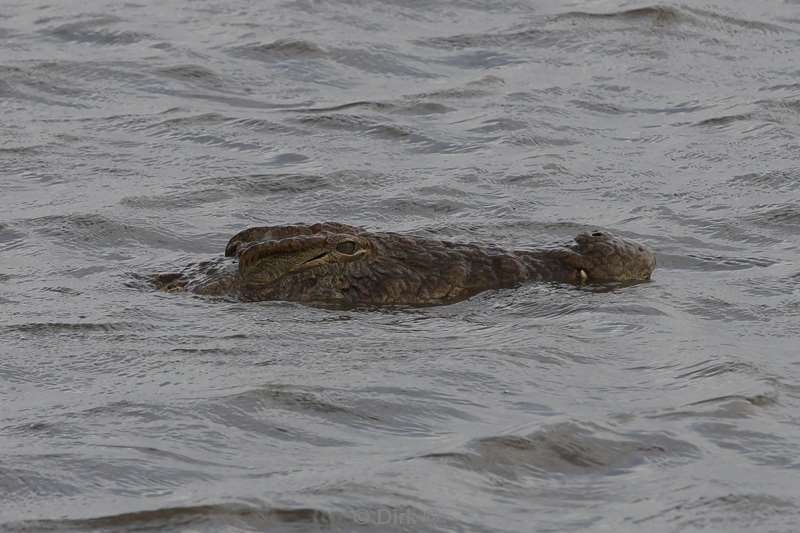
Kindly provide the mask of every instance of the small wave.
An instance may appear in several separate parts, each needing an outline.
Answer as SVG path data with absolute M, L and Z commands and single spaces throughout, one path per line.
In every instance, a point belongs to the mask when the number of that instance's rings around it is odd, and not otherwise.
M 141 127 L 135 129 L 146 131 L 153 137 L 192 142 L 192 143 L 226 148 L 239 151 L 264 151 L 264 146 L 259 142 L 248 142 L 235 140 L 236 131 L 231 131 L 229 135 L 217 126 L 234 123 L 234 119 L 215 113 L 204 113 L 199 115 L 171 118 Z
M 708 320 L 721 321 L 727 322 L 734 321 L 739 321 L 743 323 L 751 322 L 768 322 L 770 319 L 763 314 L 763 310 L 753 306 L 744 306 L 739 303 L 735 303 L 713 296 L 698 296 L 690 298 L 688 302 L 682 306 L 686 312 L 695 317 Z
M 71 422 L 80 421 L 90 423 L 110 420 L 131 425 L 162 421 L 169 419 L 180 419 L 187 416 L 186 412 L 178 410 L 177 408 L 157 403 L 142 403 L 124 400 L 92 406 L 69 411 L 64 414 Z
M 24 155 L 26 156 L 40 154 L 45 145 L 35 144 L 37 145 L 14 146 L 10 146 L 0 147 L 0 156 L 9 155 Z
M 507 142 L 514 145 L 523 146 L 544 147 L 548 146 L 557 147 L 565 147 L 579 145 L 581 141 L 574 139 L 551 137 L 545 136 L 529 130 L 525 130 L 509 135 Z M 551 164 L 547 169 L 551 172 L 545 173 L 514 175 L 510 175 L 502 179 L 503 182 L 510 184 L 522 184 L 526 186 L 543 187 L 555 187 L 559 185 L 557 181 L 553 176 L 555 174 L 569 175 L 564 166 L 558 166 Z
M 224 178 L 225 183 L 240 194 L 248 196 L 256 195 L 289 194 L 301 194 L 330 188 L 330 181 L 323 176 L 310 174 L 252 174 L 242 176 L 228 177 Z
M 655 529 L 656 523 L 662 523 L 665 530 L 684 531 L 716 530 L 721 531 L 731 531 L 743 528 L 747 530 L 756 530 L 765 524 L 774 524 L 778 517 L 782 517 L 786 527 L 777 530 L 791 531 L 800 518 L 796 498 L 782 498 L 767 494 L 727 493 L 723 495 L 713 496 L 705 495 L 686 500 L 650 515 L 632 521 L 636 524 L 650 523 L 648 529 Z M 705 493 L 709 490 L 707 485 L 701 490 Z
M 379 102 L 381 101 L 361 101 L 326 107 L 315 107 L 291 109 L 286 111 L 302 113 L 328 113 L 357 108 L 363 109 L 380 113 L 389 113 L 409 115 L 421 115 L 440 114 L 452 112 L 455 109 L 436 102 L 415 101 L 412 97 L 411 101 Z
M 392 111 L 399 114 L 418 115 L 445 114 L 454 111 L 454 108 L 449 107 L 439 103 L 419 101 L 417 102 L 411 102 L 397 105 Z
M 800 99 L 792 98 L 781 98 L 777 99 L 769 99 L 756 102 L 772 113 L 771 117 L 777 115 L 782 119 L 794 115 L 795 117 L 800 114 Z
M 705 418 L 713 420 L 722 419 L 743 418 L 761 415 L 759 410 L 777 404 L 777 396 L 770 394 L 757 394 L 752 396 L 742 395 L 727 395 L 696 401 L 678 409 L 674 409 L 648 416 L 652 419 L 674 419 Z
M 72 288 L 66 287 L 52 287 L 44 286 L 41 290 L 55 293 L 60 294 L 72 296 L 78 296 L 83 294 L 83 292 Z
M 115 17 L 98 17 L 61 25 L 45 30 L 42 32 L 65 41 L 77 42 L 101 45 L 123 45 L 134 44 L 146 40 L 154 39 L 152 35 L 145 33 L 123 30 L 116 31 L 103 28 L 101 27 L 120 22 L 122 20 Z
M 203 66 L 191 64 L 184 64 L 167 67 L 156 70 L 157 74 L 182 81 L 193 82 L 200 82 L 204 84 L 212 83 L 217 84 L 221 81 L 221 77 L 209 68 Z
M 479 79 L 471 81 L 460 87 L 455 87 L 432 92 L 415 94 L 411 98 L 419 99 L 446 98 L 450 99 L 477 98 L 493 94 L 495 90 L 505 85 L 505 80 L 496 76 L 489 75 Z
M 289 60 L 302 59 L 307 61 L 312 59 L 328 61 L 357 69 L 364 72 L 384 74 L 389 73 L 393 74 L 426 78 L 434 76 L 409 64 L 417 58 L 404 56 L 377 48 L 372 51 L 368 51 L 363 48 L 354 49 L 344 48 L 333 48 L 325 49 L 311 41 L 292 39 L 280 39 L 269 43 L 263 43 L 257 42 L 228 48 L 227 53 L 232 56 L 269 63 L 276 63 Z M 320 79 L 317 71 L 316 81 Z
M 707 118 L 694 123 L 694 127 L 723 128 L 742 122 L 751 122 L 755 124 L 749 124 L 747 132 L 755 131 L 768 125 L 781 124 L 793 124 L 800 112 L 800 102 L 793 100 L 782 99 L 778 100 L 762 100 L 746 106 L 755 110 L 738 113 L 733 113 Z M 758 134 L 763 138 L 766 134 L 762 132 Z
M 56 334 L 65 332 L 76 333 L 105 332 L 130 331 L 141 331 L 143 325 L 123 322 L 42 322 L 40 323 L 28 323 L 12 325 L 3 325 L 0 329 L 9 332 L 29 333 L 38 335 L 47 334 Z
M 448 143 L 439 141 L 419 133 L 407 126 L 389 123 L 383 120 L 375 120 L 367 116 L 338 113 L 336 114 L 329 114 L 311 115 L 298 118 L 294 120 L 300 124 L 326 130 L 335 130 L 347 132 L 356 132 L 376 138 L 391 141 L 400 141 L 415 146 L 415 151 L 430 152 L 445 151 L 456 148 Z
M 0 96 L 52 105 L 77 108 L 86 108 L 91 106 L 82 102 L 87 92 L 75 86 L 76 80 L 69 77 L 62 77 L 55 74 L 51 63 L 43 63 L 24 68 L 0 65 Z
M 588 22 L 596 22 L 602 20 L 640 23 L 646 21 L 650 23 L 648 30 L 676 26 L 692 26 L 703 27 L 707 31 L 716 29 L 728 34 L 739 33 L 743 30 L 751 30 L 766 34 L 787 33 L 797 33 L 793 30 L 776 24 L 739 18 L 715 12 L 686 5 L 679 8 L 657 5 L 618 11 L 600 13 L 582 12 L 578 11 L 557 15 L 553 20 L 561 20 L 572 21 L 584 19 Z
M 775 207 L 771 206 L 759 212 L 746 217 L 758 225 L 773 226 L 784 226 L 792 228 L 800 226 L 800 210 L 795 204 L 788 204 Z
M 202 189 L 183 192 L 176 192 L 151 196 L 138 196 L 126 197 L 120 200 L 121 205 L 129 207 L 145 209 L 162 209 L 185 208 L 192 208 L 211 203 L 223 201 L 232 197 L 230 193 L 215 189 Z
M 537 28 L 511 32 L 483 33 L 461 34 L 443 37 L 435 37 L 414 41 L 418 45 L 437 49 L 450 50 L 460 50 L 472 48 L 497 48 L 504 49 L 515 46 L 527 46 L 548 47 L 556 45 L 565 38 L 563 34 L 543 29 Z
M 755 257 L 729 257 L 713 255 L 703 255 L 695 253 L 684 256 L 690 261 L 686 261 L 682 268 L 687 268 L 692 270 L 713 271 L 723 271 L 742 270 L 754 268 L 762 268 L 774 265 L 776 262 L 770 259 Z
M 627 21 L 636 21 L 647 20 L 659 25 L 671 24 L 686 18 L 684 14 L 676 8 L 664 6 L 647 6 L 643 7 L 613 12 L 601 13 L 584 12 L 578 11 L 561 14 L 555 17 L 556 20 L 565 20 L 586 19 L 590 20 L 603 19 L 613 19 Z
M 165 119 L 153 124 L 148 125 L 144 128 L 150 130 L 155 129 L 191 126 L 214 126 L 223 124 L 231 119 L 219 113 L 202 113 L 195 115 L 183 116 Z
M 435 37 L 414 41 L 417 45 L 448 50 L 458 50 L 472 48 L 489 48 L 506 50 L 511 47 L 563 48 L 581 41 L 581 35 L 575 31 L 574 25 L 578 22 L 585 22 L 590 31 L 602 31 L 602 27 L 597 27 L 598 21 L 621 22 L 627 25 L 635 22 L 640 25 L 644 21 L 651 22 L 643 30 L 650 32 L 654 29 L 673 25 L 681 21 L 688 20 L 688 16 L 677 9 L 668 7 L 654 6 L 608 13 L 570 12 L 548 17 L 540 17 L 535 27 L 528 27 L 512 31 L 484 33 L 462 34 L 443 37 Z
M 271 409 L 275 407 L 284 408 L 289 410 L 306 411 L 322 414 L 349 414 L 351 410 L 322 398 L 319 394 L 314 392 L 294 389 L 279 385 L 255 389 L 229 396 L 224 399 L 228 402 L 256 411 L 266 408 Z
M 420 101 L 400 102 L 358 101 L 334 106 L 320 107 L 314 107 L 290 109 L 286 111 L 301 113 L 329 113 L 343 111 L 350 109 L 363 109 L 380 113 L 391 113 L 411 115 L 423 115 L 447 113 L 453 111 L 453 109 L 438 103 Z
M 24 464 L 19 455 L 14 455 L 14 465 L 6 462 L 0 465 L 0 478 L 2 482 L 4 510 L 13 508 L 14 503 L 27 502 L 31 499 L 45 497 L 55 498 L 66 495 L 75 496 L 81 494 L 81 488 L 75 481 L 55 478 L 51 469 L 43 468 L 39 465 Z M 33 446 L 30 431 L 23 430 L 21 436 L 28 446 Z M 0 531 L 6 532 L 9 524 L 2 522 L 2 515 L 0 515 Z M 9 428 L 9 434 L 20 432 L 20 428 Z M 17 531 L 38 531 L 40 530 L 21 527 Z M 50 457 L 59 457 L 54 452 Z
M 796 34 L 796 31 L 776 24 L 769 23 L 753 20 L 744 19 L 718 13 L 711 11 L 685 5 L 684 9 L 688 12 L 702 18 L 706 26 L 716 26 L 731 34 L 740 33 L 742 29 L 755 31 L 767 34 L 790 33 Z
M 761 91 L 768 91 L 789 90 L 793 92 L 800 90 L 800 83 L 786 83 L 782 84 L 779 84 L 763 87 L 758 90 Z
M 311 508 L 275 508 L 241 504 L 226 503 L 219 504 L 170 507 L 89 518 L 73 519 L 33 520 L 7 524 L 11 531 L 16 531 L 111 530 L 118 531 L 122 530 L 157 531 L 194 526 L 218 527 L 221 531 L 229 526 L 245 527 L 258 531 L 271 529 L 281 524 L 291 524 L 300 523 L 324 525 L 331 523 L 331 519 L 327 512 Z
M 619 115 L 631 112 L 630 111 L 618 105 L 601 102 L 595 102 L 583 100 L 571 100 L 569 103 L 577 107 L 596 113 L 604 115 Z
M 328 178 L 318 175 L 277 173 L 275 174 L 256 174 L 207 178 L 199 181 L 189 190 L 182 190 L 150 196 L 135 196 L 123 198 L 121 202 L 124 206 L 147 209 L 192 208 L 225 201 L 234 198 L 249 198 L 262 196 L 293 195 L 334 188 Z
M 0 251 L 7 251 L 18 248 L 24 245 L 26 241 L 26 235 L 23 233 L 13 229 L 9 225 L 0 224 Z
M 509 133 L 515 131 L 529 129 L 529 125 L 526 121 L 510 118 L 498 117 L 485 120 L 478 126 L 468 129 L 467 131 L 475 133 Z
M 269 385 L 204 402 L 204 407 L 197 412 L 210 419 L 222 421 L 226 426 L 239 428 L 273 438 L 314 443 L 321 446 L 351 446 L 352 442 L 324 436 L 330 433 L 330 423 L 371 433 L 379 432 L 407 437 L 413 435 L 429 435 L 436 432 L 436 420 L 454 418 L 475 420 L 469 412 L 449 405 L 452 399 L 444 397 L 426 398 L 421 392 L 383 388 L 373 391 L 362 391 L 365 395 L 353 395 L 346 391 L 320 388 L 306 389 L 283 385 Z M 351 430 L 339 435 L 352 439 L 358 437 Z M 280 426 L 273 425 L 272 420 L 281 422 Z
M 439 77 L 429 72 L 427 68 L 427 62 L 420 58 L 407 55 L 383 46 L 373 46 L 368 48 L 331 48 L 330 53 L 330 59 L 334 62 L 366 73 L 384 76 L 388 74 L 406 77 L 433 79 Z M 414 64 L 420 65 L 426 68 L 417 68 Z
M 620 474 L 652 459 L 662 463 L 667 456 L 682 461 L 699 455 L 699 451 L 690 443 L 671 438 L 659 433 L 628 432 L 620 435 L 592 424 L 559 423 L 528 435 L 505 435 L 478 439 L 468 445 L 469 450 L 464 452 L 428 454 L 423 457 L 477 471 L 483 471 L 513 479 L 525 474 L 548 476 L 555 474 L 570 474 L 574 475 L 595 473 Z
M 295 415 L 288 415 L 277 409 L 266 399 L 253 392 L 207 400 L 194 407 L 194 415 L 204 418 L 205 422 L 219 426 L 230 438 L 251 439 L 258 442 L 290 442 L 294 445 L 301 443 L 322 447 L 341 448 L 353 445 L 353 435 L 338 434 L 330 437 L 328 432 L 318 426 L 327 422 L 323 421 L 311 422 L 308 416 L 301 416 L 296 402 L 294 406 Z M 330 413 L 321 416 L 326 419 Z
M 331 187 L 331 180 L 321 175 L 310 174 L 276 173 L 274 174 L 252 174 L 233 176 L 215 177 L 202 180 L 200 184 L 209 184 L 217 188 L 231 192 L 237 195 L 250 196 L 270 195 L 283 193 L 296 194 L 326 189 Z
M 429 218 L 438 218 L 446 214 L 452 214 L 468 210 L 470 206 L 466 203 L 458 201 L 452 198 L 447 198 L 443 197 L 437 198 L 424 198 L 416 196 L 410 197 L 392 197 L 383 199 L 379 201 L 378 205 L 382 213 L 390 213 L 405 216 L 423 216 Z
M 332 113 L 303 117 L 296 120 L 300 123 L 320 128 L 350 131 L 367 131 L 375 129 L 382 129 L 387 132 L 392 126 L 380 123 L 370 118 L 364 116 L 339 113 Z M 402 137 L 406 134 L 399 128 L 394 127 L 396 136 Z
M 728 125 L 736 122 L 752 120 L 757 117 L 755 113 L 741 113 L 739 114 L 734 114 L 708 118 L 695 123 L 695 126 L 719 127 Z
M 147 87 L 150 92 L 160 95 L 166 95 L 178 97 L 181 99 L 206 101 L 220 103 L 236 108 L 249 109 L 279 109 L 297 106 L 297 103 L 291 104 L 277 104 L 253 98 L 248 98 L 236 95 L 213 93 L 189 90 L 176 90 L 159 86 L 155 88 Z
M 290 112 L 313 113 L 328 113 L 348 110 L 357 108 L 380 112 L 390 110 L 394 107 L 393 104 L 383 102 L 371 101 L 357 101 L 339 105 L 323 107 L 314 107 L 290 109 L 286 110 Z
M 272 133 L 276 134 L 299 133 L 299 131 L 283 124 L 268 120 L 259 118 L 247 117 L 229 117 L 226 122 L 227 124 L 238 128 L 241 127 L 258 132 Z
M 800 187 L 800 168 L 793 167 L 791 168 L 772 170 L 760 173 L 750 173 L 736 176 L 728 180 L 728 183 L 733 186 L 742 186 L 756 188 L 772 192 L 778 190 L 795 190 Z
M 208 244 L 202 237 L 186 238 L 157 229 L 118 222 L 99 214 L 82 214 L 58 215 L 30 219 L 24 222 L 37 234 L 50 238 L 56 245 L 101 253 L 113 253 L 118 258 L 124 245 L 139 245 L 149 248 L 165 248 L 196 251 L 206 249 Z
M 326 51 L 314 43 L 309 41 L 292 39 L 281 39 L 268 43 L 253 43 L 229 48 L 227 51 L 230 55 L 262 61 L 274 61 L 298 58 L 323 57 L 327 55 Z
M 256 151 L 263 152 L 270 147 L 263 145 L 263 137 L 261 133 L 279 134 L 298 133 L 298 129 L 264 119 L 226 115 L 218 113 L 202 113 L 190 115 L 173 117 L 156 121 L 139 117 L 123 125 L 134 131 L 143 132 L 152 137 L 182 141 L 243 151 Z
M 698 379 L 703 379 L 729 373 L 745 373 L 750 374 L 755 373 L 759 370 L 754 366 L 748 363 L 732 361 L 707 360 L 683 369 L 683 372 L 675 376 L 675 379 L 687 379 L 691 380 Z

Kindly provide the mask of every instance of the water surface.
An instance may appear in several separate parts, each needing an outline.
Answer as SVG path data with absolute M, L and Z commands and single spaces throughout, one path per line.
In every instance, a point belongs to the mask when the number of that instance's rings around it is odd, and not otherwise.
M 794 531 L 800 517 L 799 423 L 800 254 L 800 4 L 790 0 L 762 2 L 451 1 L 115 2 L 92 0 L 80 3 L 6 2 L 0 14 L 0 433 L 0 527 L 12 531 L 659 531 Z M 137 277 L 220 255 L 229 236 L 247 226 L 324 220 L 512 248 L 569 240 L 579 231 L 600 228 L 639 240 L 656 249 L 659 265 L 652 282 L 610 291 L 543 285 L 488 292 L 456 305 L 420 309 L 332 310 L 279 302 L 243 303 L 151 291 Z

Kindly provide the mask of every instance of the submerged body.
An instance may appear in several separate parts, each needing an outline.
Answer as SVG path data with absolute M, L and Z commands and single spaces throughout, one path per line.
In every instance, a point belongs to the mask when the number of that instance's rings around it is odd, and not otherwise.
M 640 281 L 649 279 L 655 267 L 655 257 L 652 251 L 637 243 L 602 232 L 578 234 L 575 245 L 527 251 L 506 251 L 499 248 L 457 243 L 391 233 L 365 231 L 361 228 L 335 223 L 250 228 L 235 235 L 226 246 L 225 256 L 238 258 L 197 264 L 181 273 L 158 275 L 155 283 L 163 290 L 186 290 L 200 294 L 235 297 L 244 301 L 279 300 L 328 305 L 435 305 L 453 303 L 490 289 L 508 288 L 530 281 L 547 281 L 577 284 Z

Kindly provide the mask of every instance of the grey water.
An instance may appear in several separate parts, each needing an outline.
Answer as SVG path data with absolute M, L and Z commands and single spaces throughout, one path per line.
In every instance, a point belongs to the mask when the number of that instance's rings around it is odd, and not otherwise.
M 800 520 L 800 4 L 797 0 L 665 2 L 510 0 L 81 1 L 5 0 L 0 5 L 0 529 L 10 531 L 442 531 L 488 532 L 647 531 L 791 532 Z M 401 309 L 322 309 L 284 302 L 246 303 L 155 291 L 134 280 L 221 255 L 228 238 L 244 227 L 328 220 L 451 240 L 514 248 L 568 241 L 581 230 L 605 229 L 645 243 L 658 253 L 652 282 L 609 290 L 542 284 L 489 292 L 450 306 Z

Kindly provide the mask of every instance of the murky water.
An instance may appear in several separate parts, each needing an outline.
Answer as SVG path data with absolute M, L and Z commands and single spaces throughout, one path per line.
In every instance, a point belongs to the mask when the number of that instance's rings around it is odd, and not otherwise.
M 8 530 L 177 531 L 695 531 L 795 531 L 800 517 L 800 371 L 798 343 L 800 336 L 800 5 L 797 1 L 661 3 L 518 1 L 209 1 L 3 3 L 0 13 L 0 526 Z M 325 220 L 512 248 L 569 239 L 584 229 L 605 228 L 649 244 L 660 262 L 652 282 L 608 292 L 544 284 L 491 292 L 452 306 L 377 311 L 317 309 L 283 302 L 239 303 L 151 291 L 131 280 L 221 254 L 228 237 L 247 226 Z

